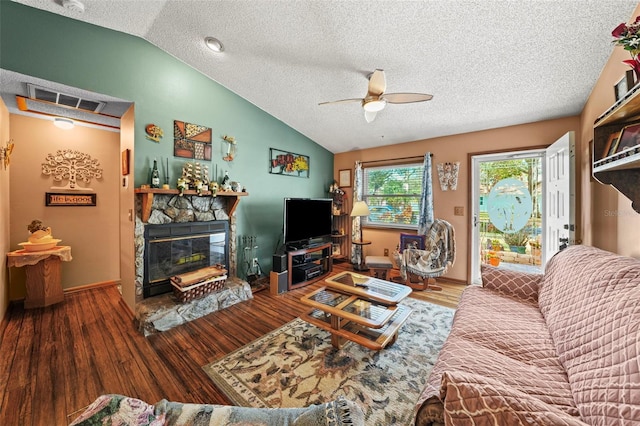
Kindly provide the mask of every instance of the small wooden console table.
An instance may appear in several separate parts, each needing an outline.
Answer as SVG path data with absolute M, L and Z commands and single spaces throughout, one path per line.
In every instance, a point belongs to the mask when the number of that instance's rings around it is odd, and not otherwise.
M 39 251 L 27 251 L 23 249 L 14 251 L 7 254 L 9 267 L 25 267 L 26 277 L 26 295 L 24 303 L 25 309 L 43 307 L 58 303 L 63 301 L 64 297 L 61 280 L 61 261 L 72 261 L 71 246 L 57 246 L 49 250 Z

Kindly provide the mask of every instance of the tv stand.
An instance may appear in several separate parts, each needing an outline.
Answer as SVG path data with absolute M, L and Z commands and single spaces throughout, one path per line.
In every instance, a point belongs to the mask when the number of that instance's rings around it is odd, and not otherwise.
M 291 250 L 287 246 L 288 286 L 288 290 L 292 290 L 310 284 L 326 277 L 332 270 L 331 248 L 332 244 L 330 243 L 318 244 L 311 247 Z

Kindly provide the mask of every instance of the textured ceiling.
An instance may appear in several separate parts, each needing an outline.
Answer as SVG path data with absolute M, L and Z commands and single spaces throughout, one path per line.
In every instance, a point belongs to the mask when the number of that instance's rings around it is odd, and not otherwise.
M 612 49 L 610 32 L 621 22 L 628 20 L 638 3 L 630 0 L 428 0 L 420 1 L 234 0 L 206 1 L 184 0 L 82 0 L 86 10 L 82 13 L 64 8 L 62 0 L 15 0 L 23 4 L 141 37 L 190 65 L 334 153 L 524 123 L 579 114 Z M 388 105 L 371 124 L 366 122 L 359 103 L 318 106 L 318 102 L 365 97 L 368 74 L 377 68 L 386 70 L 387 92 L 417 92 L 434 94 L 432 101 L 402 105 Z M 207 35 L 219 38 L 227 48 L 221 56 L 206 50 L 203 40 Z

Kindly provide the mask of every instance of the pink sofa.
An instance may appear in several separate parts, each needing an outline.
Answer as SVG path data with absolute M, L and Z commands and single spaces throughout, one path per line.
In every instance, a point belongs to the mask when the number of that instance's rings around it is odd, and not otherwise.
M 487 266 L 482 269 L 483 286 L 471 286 L 465 290 L 454 319 L 451 333 L 444 345 L 417 406 L 416 425 L 484 425 L 488 424 L 575 425 L 640 424 L 640 261 L 586 246 L 572 246 L 559 253 L 548 262 L 544 275 L 517 273 Z

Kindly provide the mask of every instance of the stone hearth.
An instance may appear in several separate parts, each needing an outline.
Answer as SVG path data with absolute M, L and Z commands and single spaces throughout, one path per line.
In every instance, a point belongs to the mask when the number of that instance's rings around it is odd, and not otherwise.
M 138 330 L 146 336 L 158 332 L 164 331 L 214 312 L 253 298 L 252 290 L 249 284 L 236 276 L 237 267 L 235 209 L 239 201 L 239 197 L 249 195 L 245 193 L 231 193 L 213 194 L 209 192 L 199 195 L 192 191 L 186 191 L 183 197 L 175 190 L 146 190 L 138 189 L 136 195 L 135 249 L 136 255 L 136 305 L 135 314 Z M 144 230 L 147 224 L 183 223 L 188 222 L 208 222 L 224 220 L 229 222 L 229 254 L 228 277 L 224 287 L 220 290 L 186 303 L 178 302 L 171 292 L 143 299 L 144 258 L 145 252 Z
M 165 331 L 214 312 L 253 298 L 251 287 L 247 282 L 238 278 L 233 277 L 228 279 L 222 289 L 190 302 L 181 303 L 176 300 L 172 293 L 147 298 L 136 305 L 136 324 L 139 331 L 146 336 L 159 332 Z

